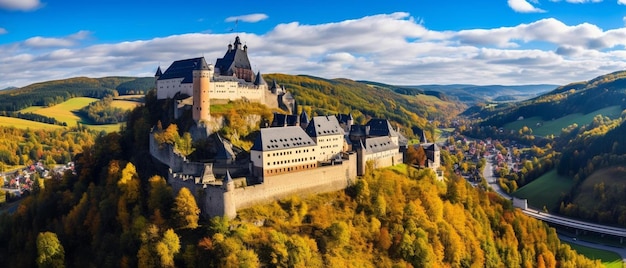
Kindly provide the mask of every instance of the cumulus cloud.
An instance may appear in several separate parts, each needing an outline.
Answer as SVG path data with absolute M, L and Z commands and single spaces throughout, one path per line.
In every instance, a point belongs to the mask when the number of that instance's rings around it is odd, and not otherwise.
M 28 11 L 36 9 L 42 6 L 42 5 L 39 0 L 0 0 L 0 9 Z
M 507 0 L 508 4 L 510 8 L 519 13 L 541 13 L 546 11 L 539 8 L 534 7 L 532 4 L 525 0 Z
M 592 24 L 568 25 L 556 19 L 545 19 L 509 27 L 455 31 L 435 31 L 427 28 L 408 13 L 389 13 L 336 22 L 310 25 L 293 22 L 280 24 L 263 34 L 239 33 L 241 40 L 246 43 L 253 70 L 264 73 L 306 74 L 330 79 L 339 77 L 357 80 L 367 80 L 399 85 L 467 83 L 472 84 L 514 84 L 547 83 L 560 84 L 589 79 L 605 73 L 626 69 L 626 52 L 622 51 L 626 43 L 626 28 L 603 30 Z M 116 43 L 79 46 L 79 41 L 90 37 L 91 33 L 82 31 L 62 38 L 35 37 L 23 42 L 0 45 L 0 73 L 11 74 L 0 77 L 0 88 L 11 86 L 24 86 L 36 82 L 80 76 L 96 77 L 111 76 L 152 76 L 159 65 L 164 70 L 175 60 L 204 56 L 210 64 L 225 54 L 228 44 L 234 41 L 236 34 L 195 33 Z M 527 48 L 527 43 L 540 43 L 545 49 Z
M 626 0 L 618 0 L 618 2 L 617 0 L 618 4 L 622 5 L 626 5 Z
M 226 18 L 225 22 L 230 22 L 241 21 L 245 22 L 254 23 L 267 19 L 269 17 L 265 14 L 261 13 L 257 13 L 253 14 L 243 15 L 237 16 L 233 16 Z

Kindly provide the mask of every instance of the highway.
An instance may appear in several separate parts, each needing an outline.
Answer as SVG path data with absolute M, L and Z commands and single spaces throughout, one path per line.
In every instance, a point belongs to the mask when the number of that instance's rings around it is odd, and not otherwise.
M 626 237 L 626 229 L 581 221 L 563 217 L 528 208 L 520 208 L 523 213 L 529 216 L 546 222 L 581 230 L 589 231 L 601 234 L 611 235 L 619 237 L 621 239 Z M 503 197 L 512 200 L 513 198 L 501 189 L 494 174 L 493 169 L 492 158 L 487 158 L 487 162 L 483 174 L 484 178 L 494 191 Z M 626 262 L 626 249 L 575 240 L 570 238 L 559 236 L 563 240 L 572 243 L 578 244 L 589 247 L 616 252 L 621 256 L 623 261 Z

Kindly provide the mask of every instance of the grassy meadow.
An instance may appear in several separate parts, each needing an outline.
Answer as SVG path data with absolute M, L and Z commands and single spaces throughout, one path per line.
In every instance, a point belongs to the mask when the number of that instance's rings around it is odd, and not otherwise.
M 503 128 L 516 131 L 526 126 L 533 130 L 533 134 L 538 136 L 559 135 L 562 129 L 572 124 L 584 125 L 590 123 L 596 115 L 602 115 L 614 119 L 620 116 L 622 111 L 620 106 L 610 106 L 587 114 L 577 113 L 568 115 L 554 120 L 548 121 L 543 120 L 539 117 L 532 117 L 508 123 Z M 536 124 L 542 124 L 539 126 Z
M 74 112 L 98 100 L 97 98 L 81 97 L 76 97 L 54 106 L 49 107 L 33 106 L 20 110 L 23 113 L 33 113 L 55 118 L 58 121 L 67 123 L 68 127 L 75 127 L 79 123 L 83 126 L 92 130 L 110 132 L 119 131 L 121 126 L 125 124 L 124 123 L 101 125 L 95 125 L 91 124 L 82 118 L 76 115 Z M 6 117 L 0 117 L 0 126 L 11 126 L 24 129 L 28 128 L 35 129 L 48 128 L 46 129 L 59 128 L 63 128 L 60 126 L 35 122 L 21 119 Z M 130 110 L 141 104 L 140 102 L 135 101 L 128 99 L 115 99 L 112 103 L 113 107 Z
M 14 127 L 20 129 L 53 129 L 64 128 L 61 126 L 55 125 L 37 122 L 22 119 L 14 118 L 10 117 L 0 116 L 0 127 Z
M 26 111 L 45 116 L 52 117 L 61 122 L 65 122 L 70 127 L 77 126 L 77 122 L 83 123 L 81 118 L 73 113 L 73 111 L 77 111 L 93 102 L 98 101 L 98 99 L 85 97 L 77 97 L 56 105 L 49 107 L 30 107 L 23 110 L 20 112 L 26 112 Z
M 610 268 L 623 268 L 624 264 L 621 258 L 617 253 L 596 249 L 576 244 L 568 243 L 571 247 L 579 253 L 591 259 L 596 259 L 600 260 L 605 267 Z
M 515 197 L 528 199 L 529 206 L 538 209 L 542 209 L 545 205 L 550 210 L 558 208 L 559 204 L 559 199 L 562 193 L 567 193 L 574 185 L 574 181 L 567 177 L 558 175 L 556 170 L 552 170 L 528 184 L 513 193 Z

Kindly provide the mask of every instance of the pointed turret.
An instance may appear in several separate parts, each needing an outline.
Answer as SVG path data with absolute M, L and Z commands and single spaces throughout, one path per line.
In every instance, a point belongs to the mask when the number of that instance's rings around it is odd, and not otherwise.
M 227 192 L 233 191 L 234 189 L 234 182 L 228 169 L 226 170 L 226 174 L 224 178 L 222 183 L 224 188 Z
M 275 94 L 279 93 L 280 89 L 279 85 L 278 84 L 275 79 L 274 79 L 272 83 L 272 85 L 270 89 L 273 94 Z
M 428 143 L 425 133 L 426 132 L 422 130 L 420 138 L 420 143 L 424 144 L 427 143 Z
M 308 127 L 309 121 L 308 114 L 303 110 L 300 115 L 300 117 L 299 119 L 301 128 L 306 129 Z
M 258 86 L 263 85 L 267 85 L 266 81 L 263 78 L 260 72 L 261 71 L 258 71 L 254 82 L 254 85 Z
M 160 65 L 157 69 L 156 73 L 155 74 L 156 79 L 157 79 L 162 75 L 162 71 L 160 67 Z

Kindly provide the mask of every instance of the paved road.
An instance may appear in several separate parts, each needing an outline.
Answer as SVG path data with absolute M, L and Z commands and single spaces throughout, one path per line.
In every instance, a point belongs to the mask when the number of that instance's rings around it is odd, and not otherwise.
M 623 262 L 626 263 L 626 249 L 622 248 L 605 245 L 588 242 L 575 239 L 574 238 L 562 235 L 558 235 L 559 239 L 566 242 L 579 245 L 584 246 L 591 248 L 599 249 L 607 251 L 615 252 L 621 256 Z
M 528 210 L 521 210 L 526 214 L 540 220 L 549 221 L 554 223 L 556 221 L 566 221 L 570 225 L 576 225 L 583 228 L 579 229 L 588 229 L 590 225 L 595 228 L 599 228 L 612 232 L 608 234 L 613 234 L 613 232 L 622 232 L 623 228 L 618 228 L 589 223 L 565 218 L 538 211 L 537 210 L 527 209 Z M 493 172 L 492 157 L 489 157 L 487 161 L 485 168 L 483 172 L 483 176 L 487 183 L 491 186 L 494 191 L 503 197 L 509 199 L 513 199 L 510 195 L 501 189 Z M 561 240 L 589 247 L 618 253 L 622 258 L 623 262 L 626 262 L 626 248 L 621 248 L 587 242 L 578 240 L 574 240 L 571 238 L 563 236 L 558 236 Z M 618 230 L 612 230 L 614 229 L 620 229 Z

